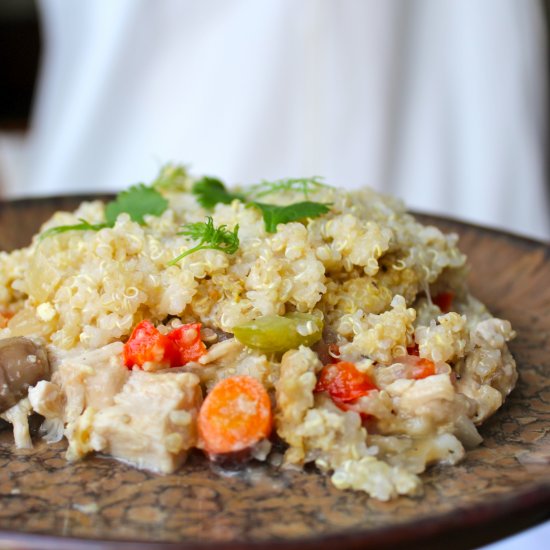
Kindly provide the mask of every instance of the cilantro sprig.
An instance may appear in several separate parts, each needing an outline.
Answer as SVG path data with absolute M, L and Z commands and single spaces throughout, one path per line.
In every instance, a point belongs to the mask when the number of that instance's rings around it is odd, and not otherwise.
M 40 234 L 39 239 L 42 240 L 48 237 L 70 231 L 79 230 L 89 230 L 98 231 L 104 228 L 109 226 L 105 223 L 91 224 L 83 218 L 79 218 L 81 223 L 77 224 L 69 225 L 64 225 L 52 227 L 48 229 Z
M 329 188 L 330 186 L 323 182 L 323 178 L 319 176 L 313 176 L 308 178 L 289 178 L 272 181 L 264 180 L 258 184 L 251 186 L 250 191 L 252 196 L 257 199 L 274 193 L 287 192 L 302 192 L 307 200 L 310 193 L 318 190 L 321 188 Z
M 120 213 L 128 213 L 132 220 L 142 225 L 145 223 L 144 216 L 147 215 L 159 216 L 168 208 L 168 201 L 157 190 L 142 183 L 132 186 L 128 189 L 118 194 L 115 200 L 110 202 L 106 206 L 105 211 L 106 223 L 113 227 Z
M 162 166 L 156 179 L 152 182 L 151 187 L 159 191 L 184 191 L 189 189 L 191 180 L 187 167 L 183 165 L 179 165 L 171 163 L 168 163 Z
M 211 211 L 217 203 L 229 204 L 236 200 L 240 201 L 248 207 L 255 207 L 261 211 L 266 231 L 270 233 L 276 232 L 278 224 L 314 218 L 326 213 L 330 210 L 330 205 L 307 200 L 283 206 L 259 202 L 257 199 L 275 192 L 292 191 L 302 191 L 307 199 L 309 193 L 321 187 L 330 187 L 321 181 L 319 176 L 308 178 L 292 178 L 270 182 L 266 181 L 252 187 L 248 198 L 240 193 L 230 192 L 219 179 L 205 176 L 194 183 L 191 190 L 200 205 Z M 158 177 L 149 186 L 142 183 L 134 185 L 119 194 L 105 206 L 105 222 L 93 224 L 81 218 L 77 224 L 65 225 L 49 228 L 40 235 L 40 239 L 71 231 L 96 231 L 114 226 L 120 213 L 127 213 L 134 222 L 144 225 L 146 215 L 159 216 L 168 208 L 168 200 L 158 191 L 183 190 L 187 188 L 190 180 L 185 167 L 169 164 L 163 167 Z M 232 254 L 238 249 L 239 241 L 237 234 L 238 225 L 232 233 L 223 225 L 215 229 L 212 218 L 208 217 L 206 222 L 186 225 L 183 234 L 200 241 L 199 245 L 174 259 L 171 263 L 175 263 L 187 255 L 199 249 L 212 248 Z
M 277 225 L 301 220 L 308 218 L 314 218 L 326 213 L 330 210 L 329 206 L 325 204 L 308 201 L 303 201 L 285 206 L 281 206 L 257 202 L 251 202 L 250 205 L 260 209 L 263 216 L 266 232 L 274 234 L 277 230 Z
M 127 213 L 133 221 L 142 225 L 146 222 L 144 218 L 147 215 L 159 216 L 168 208 L 168 202 L 157 190 L 142 183 L 132 186 L 128 189 L 119 193 L 115 199 L 107 204 L 105 208 L 105 222 L 96 224 L 92 224 L 80 217 L 80 223 L 71 225 L 64 225 L 50 228 L 40 235 L 40 240 L 50 236 L 70 231 L 81 230 L 89 230 L 98 231 L 103 228 L 114 227 L 119 214 L 123 213 Z
M 207 176 L 206 176 L 195 182 L 192 188 L 192 192 L 201 206 L 208 209 L 212 209 L 217 203 L 230 204 L 236 199 L 244 202 L 245 198 L 242 194 L 229 192 L 224 185 L 219 179 Z
M 265 228 L 268 233 L 276 232 L 278 224 L 302 220 L 308 218 L 314 218 L 326 213 L 330 210 L 329 205 L 311 201 L 304 201 L 284 206 L 274 205 L 247 199 L 243 194 L 229 192 L 221 181 L 215 178 L 205 177 L 194 184 L 192 191 L 199 203 L 205 208 L 211 210 L 218 203 L 230 204 L 235 198 L 250 207 L 257 207 L 262 213 Z M 261 185 L 270 185 L 261 191 L 255 193 L 255 197 L 264 196 L 279 190 L 301 189 L 305 195 L 314 187 L 327 186 L 319 181 L 320 177 L 280 180 L 273 182 L 265 182 Z M 257 191 L 259 187 L 255 186 Z
M 183 226 L 183 231 L 179 232 L 178 235 L 184 235 L 199 241 L 197 245 L 187 250 L 168 262 L 168 265 L 174 265 L 187 256 L 202 249 L 212 249 L 221 251 L 231 255 L 237 251 L 240 243 L 238 235 L 239 225 L 237 224 L 232 231 L 228 230 L 225 225 L 221 225 L 216 228 L 213 221 L 212 217 L 208 216 L 205 222 L 199 222 L 187 224 Z

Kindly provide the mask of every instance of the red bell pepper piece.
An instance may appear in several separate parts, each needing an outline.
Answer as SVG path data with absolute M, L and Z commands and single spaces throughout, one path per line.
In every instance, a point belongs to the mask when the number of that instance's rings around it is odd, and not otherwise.
M 127 367 L 137 366 L 141 367 L 147 362 L 159 364 L 165 364 L 170 367 L 175 367 L 184 365 L 191 361 L 197 361 L 206 351 L 206 347 L 200 337 L 201 323 L 183 325 L 173 330 L 167 335 L 162 334 L 150 321 L 144 320 L 135 327 L 129 339 L 124 346 L 124 362 Z
M 447 313 L 451 311 L 454 297 L 454 293 L 451 291 L 446 292 L 442 292 L 436 295 L 432 300 L 434 304 L 438 306 L 443 313 Z
M 184 324 L 170 332 L 167 337 L 174 345 L 176 349 L 176 360 L 180 366 L 192 361 L 197 361 L 200 357 L 206 353 L 206 347 L 200 336 L 201 323 Z
M 424 358 L 419 358 L 415 365 L 412 368 L 412 378 L 417 380 L 422 379 L 435 374 L 435 364 L 431 360 Z
M 344 403 L 353 401 L 367 394 L 372 390 L 378 389 L 368 374 L 359 371 L 353 363 L 344 361 L 333 364 L 326 365 L 322 370 L 314 391 L 319 392 L 326 391 L 335 402 L 338 401 Z
M 131 367 L 135 365 L 142 367 L 144 363 L 149 362 L 160 364 L 165 363 L 171 367 L 176 355 L 176 348 L 173 343 L 164 335 L 148 320 L 144 320 L 135 327 L 130 337 L 124 346 L 124 362 L 127 367 Z

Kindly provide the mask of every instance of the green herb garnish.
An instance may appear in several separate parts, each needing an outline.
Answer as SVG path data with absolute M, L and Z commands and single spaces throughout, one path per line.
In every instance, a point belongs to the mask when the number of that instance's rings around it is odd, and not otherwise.
M 167 163 L 161 169 L 156 179 L 152 182 L 151 187 L 160 191 L 184 191 L 189 188 L 191 180 L 186 166 Z
M 70 231 L 77 230 L 89 230 L 98 231 L 103 228 L 108 227 L 108 224 L 104 223 L 96 224 L 91 224 L 85 220 L 79 217 L 81 223 L 77 224 L 69 225 L 64 225 L 52 227 L 40 234 L 39 239 L 40 241 L 47 237 L 54 235 L 59 234 Z
M 192 191 L 200 205 L 207 209 L 211 209 L 218 203 L 230 204 L 234 200 L 236 199 L 244 202 L 245 198 L 242 194 L 228 192 L 221 180 L 211 177 L 206 176 L 195 182 L 192 188 Z
M 141 183 L 130 187 L 130 188 L 118 194 L 115 200 L 109 202 L 105 208 L 105 217 L 106 221 L 104 223 L 92 224 L 82 218 L 79 224 L 58 226 L 50 228 L 40 235 L 40 240 L 53 235 L 75 230 L 90 230 L 97 231 L 104 228 L 113 227 L 119 214 L 124 213 L 128 213 L 131 219 L 140 224 L 145 224 L 144 215 L 150 215 L 159 216 L 168 208 L 168 201 L 156 190 Z
M 289 178 L 276 180 L 272 182 L 265 180 L 258 184 L 254 185 L 250 188 L 251 194 L 256 198 L 260 198 L 273 193 L 295 191 L 302 192 L 307 200 L 309 193 L 316 191 L 321 188 L 326 188 L 331 187 L 324 183 L 322 177 L 318 176 L 314 176 L 309 178 Z
M 106 222 L 110 226 L 114 225 L 119 214 L 124 213 L 128 213 L 131 219 L 140 224 L 145 224 L 144 217 L 146 215 L 160 216 L 168 207 L 168 202 L 157 190 L 142 183 L 130 187 L 130 188 L 118 194 L 115 200 L 108 203 L 105 209 Z
M 221 251 L 229 254 L 233 254 L 238 250 L 240 242 L 238 236 L 238 231 L 239 227 L 237 224 L 232 232 L 227 229 L 225 224 L 215 228 L 212 217 L 208 216 L 205 222 L 200 222 L 183 225 L 183 231 L 179 232 L 178 235 L 185 235 L 200 242 L 195 246 L 187 250 L 175 258 L 168 262 L 168 265 L 174 265 L 183 258 L 199 250 L 206 249 L 212 249 Z
M 298 221 L 307 218 L 314 218 L 326 213 L 330 210 L 329 206 L 324 204 L 309 201 L 305 201 L 285 206 L 281 206 L 256 202 L 248 203 L 252 206 L 259 208 L 262 212 L 264 220 L 265 228 L 268 233 L 275 233 L 277 229 L 277 225 L 281 223 L 288 223 L 294 221 Z
M 92 224 L 81 218 L 79 224 L 67 225 L 50 228 L 40 235 L 40 239 L 73 230 L 91 230 L 96 231 L 108 227 L 113 227 L 119 214 L 126 212 L 135 223 L 144 224 L 146 215 L 160 216 L 168 207 L 168 202 L 157 189 L 170 190 L 184 189 L 189 181 L 187 172 L 184 167 L 168 164 L 162 168 L 158 177 L 149 187 L 141 182 L 118 194 L 114 201 L 108 202 L 105 208 L 105 223 Z M 220 180 L 212 177 L 204 177 L 193 184 L 191 191 L 204 208 L 211 209 L 218 203 L 229 204 L 236 199 L 248 205 L 261 209 L 267 233 L 275 233 L 278 224 L 316 217 L 329 212 L 329 206 L 316 202 L 308 201 L 282 206 L 247 200 L 244 194 L 229 192 Z M 202 241 L 200 245 L 171 261 L 175 263 L 197 249 L 210 248 L 224 251 L 231 255 L 238 249 L 239 243 L 236 231 L 230 232 L 223 225 L 215 229 L 211 218 L 205 223 L 189 224 L 183 234 Z M 253 187 L 253 196 L 260 197 L 276 192 L 294 190 L 302 191 L 307 198 L 309 192 L 320 187 L 329 187 L 317 176 L 310 178 L 298 178 L 265 182 Z
M 319 216 L 329 211 L 329 207 L 321 203 L 306 201 L 284 206 L 273 205 L 254 201 L 248 202 L 243 195 L 229 192 L 221 181 L 215 178 L 204 177 L 193 185 L 192 192 L 203 207 L 211 209 L 218 203 L 230 204 L 235 199 L 245 202 L 247 206 L 255 206 L 262 211 L 266 231 L 272 233 L 276 232 L 276 228 L 279 223 L 286 223 Z M 318 180 L 322 179 L 316 176 L 311 178 L 279 180 L 275 182 L 264 182 L 253 188 L 257 189 L 253 192 L 257 197 L 283 190 L 302 190 L 305 195 L 315 187 L 327 186 Z

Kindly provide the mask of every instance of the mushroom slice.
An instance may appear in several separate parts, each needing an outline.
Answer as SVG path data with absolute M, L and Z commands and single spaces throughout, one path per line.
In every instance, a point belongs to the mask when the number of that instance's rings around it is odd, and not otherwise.
M 33 386 L 41 380 L 48 380 L 52 374 L 45 348 L 33 340 L 23 337 L 14 337 L 0 340 L 0 414 L 8 410 L 27 396 L 29 387 Z

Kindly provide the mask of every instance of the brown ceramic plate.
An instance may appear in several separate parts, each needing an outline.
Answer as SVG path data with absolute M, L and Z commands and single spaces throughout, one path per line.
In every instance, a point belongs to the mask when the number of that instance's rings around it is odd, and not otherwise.
M 160 476 L 137 470 L 109 459 L 93 458 L 70 465 L 63 458 L 65 443 L 46 446 L 36 437 L 34 450 L 14 450 L 9 432 L 0 433 L 0 547 L 70 549 L 107 548 L 205 548 L 217 549 L 256 548 L 355 548 L 376 547 L 471 548 L 519 530 L 550 517 L 550 246 L 530 240 L 445 219 L 422 216 L 423 220 L 461 235 L 461 248 L 470 256 L 472 292 L 486 303 L 496 315 L 510 320 L 519 335 L 511 346 L 518 363 L 520 375 L 518 386 L 502 409 L 480 429 L 485 442 L 455 468 L 433 467 L 424 476 L 426 494 L 420 499 L 403 498 L 384 504 L 359 493 L 337 491 L 327 478 L 310 469 L 303 472 L 278 472 L 257 465 L 231 475 L 219 475 L 198 453 L 175 475 Z M 9 249 L 27 244 L 41 222 L 57 209 L 73 209 L 82 197 L 23 200 L 0 204 L 0 249 Z

